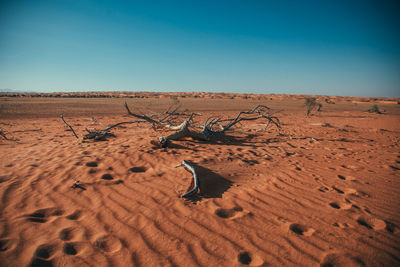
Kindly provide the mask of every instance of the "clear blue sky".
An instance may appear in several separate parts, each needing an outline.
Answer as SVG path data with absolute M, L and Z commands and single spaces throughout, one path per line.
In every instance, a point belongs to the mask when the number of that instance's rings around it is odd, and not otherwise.
M 42 1 L 0 0 L 0 88 L 48 92 L 57 91 L 114 90 L 241 92 L 373 96 L 400 97 L 400 1 L 315 0 L 275 1 L 203 1 L 143 1 L 59 0 Z

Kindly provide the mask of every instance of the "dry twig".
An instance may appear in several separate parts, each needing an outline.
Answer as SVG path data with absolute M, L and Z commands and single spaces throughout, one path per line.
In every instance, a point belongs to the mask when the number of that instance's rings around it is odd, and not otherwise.
M 64 123 L 70 128 L 76 138 L 79 139 L 79 138 L 72 127 L 72 126 L 69 125 L 64 119 L 63 114 L 61 114 L 61 118 Z

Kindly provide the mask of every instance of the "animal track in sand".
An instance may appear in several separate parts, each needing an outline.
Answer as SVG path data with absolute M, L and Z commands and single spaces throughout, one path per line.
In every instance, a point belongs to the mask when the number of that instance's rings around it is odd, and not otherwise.
M 103 174 L 101 178 L 101 179 L 108 180 L 113 180 L 113 176 L 111 174 L 105 173 L 107 174 Z
M 355 177 L 351 176 L 346 176 L 339 174 L 338 173 L 337 177 L 342 180 L 352 181 L 355 182 L 357 181 Z
M 38 258 L 45 259 L 45 260 L 50 258 L 55 251 L 56 249 L 56 245 L 52 244 L 42 244 L 44 245 L 40 245 L 36 250 L 34 255 Z
M 304 225 L 296 223 L 293 223 L 289 225 L 289 229 L 293 232 L 298 235 L 311 236 L 315 231 L 314 229 Z
M 95 240 L 94 245 L 94 246 L 99 248 L 104 251 L 108 253 L 112 253 L 117 251 L 121 249 L 122 245 L 120 240 L 117 238 L 110 235 L 105 235 Z
M 78 228 L 69 227 L 69 228 L 62 229 L 59 234 L 60 239 L 64 241 L 69 241 L 77 238 L 77 236 L 83 236 L 84 233 L 82 229 Z
M 64 254 L 71 255 L 76 255 L 78 252 L 75 244 L 73 243 L 65 243 L 63 247 L 63 250 Z
M 57 245 L 53 244 L 43 244 L 38 247 L 35 252 L 32 260 L 30 264 L 29 263 L 29 267 L 50 267 L 54 266 L 52 260 L 50 259 L 54 253 L 57 248 Z
M 386 230 L 390 232 L 391 233 L 397 233 L 398 231 L 398 227 L 393 224 L 393 223 L 386 221 Z
M 320 263 L 320 267 L 348 266 L 357 267 L 361 267 L 365 266 L 365 263 L 358 257 L 350 254 L 342 253 L 338 252 L 338 253 L 333 252 L 328 254 L 324 257 Z
M 252 260 L 248 252 L 243 252 L 238 255 L 238 261 L 243 264 L 247 265 L 251 263 Z
M 348 188 L 344 190 L 344 192 L 346 195 L 350 195 L 359 197 L 363 197 L 367 198 L 370 196 L 367 193 L 360 191 L 357 190 L 352 188 Z
M 86 166 L 91 167 L 97 167 L 98 165 L 99 164 L 95 161 L 90 161 L 92 162 L 88 162 L 87 161 Z
M 238 254 L 238 256 L 237 261 L 238 259 L 239 264 L 249 266 L 262 266 L 264 263 L 264 261 L 259 257 L 258 256 L 246 251 L 244 251 Z
M 341 194 L 344 194 L 344 191 L 340 189 L 335 186 L 332 186 L 332 190 L 333 189 L 337 192 Z
M 231 209 L 219 208 L 217 208 L 214 212 L 214 214 L 221 218 L 227 219 L 230 218 L 236 218 L 241 217 L 247 214 L 251 214 L 249 213 L 245 213 L 241 207 L 235 207 Z
M 0 253 L 2 252 L 9 251 L 15 248 L 16 246 L 16 242 L 17 244 L 16 240 L 12 239 L 0 239 Z
M 346 203 L 332 202 L 328 204 L 332 207 L 332 208 L 346 210 L 350 209 L 352 206 L 352 204 Z
M 79 210 L 77 210 L 75 211 L 71 214 L 65 217 L 68 219 L 71 220 L 75 220 L 79 219 L 81 215 L 81 211 Z
M 387 225 L 385 221 L 372 217 L 370 217 L 362 215 L 363 216 L 361 216 L 357 218 L 357 222 L 361 225 L 369 229 L 380 230 L 386 229 Z
M 318 190 L 322 192 L 326 192 L 330 191 L 329 187 L 323 186 L 318 189 Z
M 128 170 L 135 173 L 137 173 L 145 172 L 147 169 L 143 166 L 136 166 L 138 167 L 133 167 Z
M 62 210 L 55 208 L 50 208 L 46 209 L 40 209 L 30 214 L 25 215 L 26 218 L 27 216 L 27 220 L 31 222 L 44 223 L 48 221 L 49 217 L 54 216 L 60 216 L 64 213 Z

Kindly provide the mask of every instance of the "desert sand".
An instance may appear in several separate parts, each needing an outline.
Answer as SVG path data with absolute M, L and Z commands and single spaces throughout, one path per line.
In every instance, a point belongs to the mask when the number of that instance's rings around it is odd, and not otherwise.
M 277 95 L 252 97 L 237 95 L 162 95 L 155 95 L 131 98 L 121 95 L 117 98 L 0 97 L 0 128 L 10 140 L 0 139 L 0 182 L 0 266 L 374 266 L 400 266 L 400 105 L 395 100 L 335 97 L 323 102 L 323 109 L 306 118 L 303 97 Z M 126 124 L 111 130 L 117 136 L 104 141 L 82 141 L 86 126 L 101 128 L 118 122 L 131 120 L 122 105 L 126 100 L 132 108 L 146 112 L 150 110 L 161 112 L 175 101 L 205 118 L 211 115 L 230 116 L 259 104 L 267 105 L 277 112 L 282 124 L 281 130 L 271 126 L 266 131 L 258 120 L 237 125 L 224 140 L 210 143 L 188 139 L 176 141 L 168 148 L 156 147 L 150 142 L 160 135 L 147 124 Z M 183 168 L 174 168 L 185 159 L 195 164 L 200 179 L 200 190 L 194 198 L 186 199 L 179 197 L 191 187 L 192 175 Z M 78 141 L 60 118 L 61 112 L 79 135 Z M 383 110 L 383 115 L 365 112 L 375 103 Z M 79 180 L 79 187 L 73 187 L 75 180 Z

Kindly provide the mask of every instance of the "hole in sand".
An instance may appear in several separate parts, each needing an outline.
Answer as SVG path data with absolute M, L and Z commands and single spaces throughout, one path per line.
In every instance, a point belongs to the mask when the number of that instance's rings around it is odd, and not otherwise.
M 76 255 L 77 253 L 77 251 L 74 244 L 70 243 L 66 243 L 63 248 L 63 252 L 66 254 L 71 255 Z
M 238 255 L 238 260 L 241 264 L 245 264 L 246 265 L 250 264 L 252 260 L 249 253 L 247 252 L 243 252 Z
M 129 169 L 129 171 L 137 173 L 144 172 L 146 171 L 146 168 L 142 166 L 137 166 L 139 167 L 133 167 Z
M 215 209 L 215 214 L 220 217 L 223 218 L 229 218 L 233 216 L 234 216 L 235 212 L 235 210 L 231 209 L 224 209 L 220 208 L 216 210 Z
M 310 236 L 315 232 L 315 230 L 306 226 L 300 224 L 294 223 L 295 224 L 291 224 L 289 227 L 290 230 L 299 235 Z
M 391 233 L 393 233 L 397 232 L 397 228 L 396 227 L 393 223 L 389 222 L 386 222 L 387 226 L 386 224 L 386 230 Z
M 342 175 L 338 174 L 340 175 L 337 175 L 339 179 L 346 180 L 346 177 Z
M 12 246 L 13 243 L 15 243 L 11 241 L 13 240 L 6 239 L 2 239 L 1 241 L 0 239 L 0 252 L 3 252 L 9 250 Z
M 42 245 L 38 247 L 35 253 L 35 256 L 44 259 L 48 259 L 51 255 L 55 248 L 53 245 L 49 245 L 45 244 L 47 245 Z
M 31 222 L 43 223 L 47 222 L 46 214 L 48 210 L 44 209 L 40 210 L 38 210 L 30 214 L 26 215 L 28 217 L 27 220 Z
M 105 180 L 112 180 L 113 178 L 111 174 L 103 174 L 101 178 Z
M 338 205 L 336 202 L 331 202 L 333 203 L 329 203 L 330 206 L 336 209 L 340 209 L 339 203 Z
M 28 221 L 33 222 L 39 223 L 43 223 L 47 222 L 47 219 L 41 218 L 29 217 L 31 218 L 27 218 Z
M 357 219 L 357 221 L 358 223 L 363 226 L 369 229 L 380 230 L 382 230 L 386 228 L 387 226 L 387 224 L 382 220 L 370 217 L 362 216 Z
M 238 212 L 243 211 L 243 208 L 239 207 L 234 207 L 233 210 Z
M 39 258 L 35 258 L 35 260 L 34 258 L 29 266 L 30 267 L 53 267 L 52 261 L 49 261 L 43 260 Z
M 59 234 L 60 239 L 66 241 L 71 240 L 73 235 L 72 236 L 73 228 L 65 228 L 67 229 L 63 229 Z
M 354 207 L 354 205 L 347 203 L 340 203 L 336 202 L 332 202 L 328 204 L 332 207 L 332 208 L 346 210 L 350 209 L 353 205 Z
M 97 167 L 98 165 L 98 163 L 94 161 L 90 162 L 88 162 L 87 161 L 86 166 L 91 167 Z
M 33 213 L 29 215 L 28 216 L 36 218 L 44 218 L 45 216 L 45 210 L 39 210 L 37 211 L 36 211 Z
M 81 211 L 78 210 L 76 211 L 71 214 L 65 217 L 68 219 L 71 220 L 77 220 L 81 215 Z
M 318 190 L 322 192 L 326 192 L 329 191 L 329 188 L 327 187 L 322 186 L 324 187 L 320 187 Z
M 62 210 L 57 209 L 55 210 L 51 213 L 51 216 L 60 216 L 64 214 L 64 211 Z
M 341 194 L 345 194 L 343 193 L 345 192 L 340 189 L 334 186 L 331 187 L 337 192 Z

